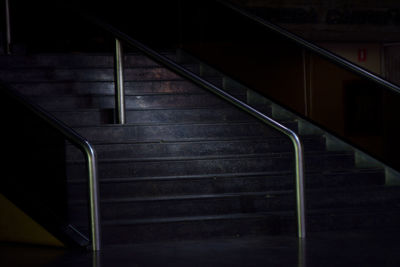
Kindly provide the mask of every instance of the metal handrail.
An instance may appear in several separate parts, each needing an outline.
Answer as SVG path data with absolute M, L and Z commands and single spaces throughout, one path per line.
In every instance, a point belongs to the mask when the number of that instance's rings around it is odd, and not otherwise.
M 6 37 L 5 50 L 6 54 L 11 54 L 11 33 L 10 16 L 10 11 L 9 0 L 5 0 L 5 14 L 6 32 Z
M 386 87 L 397 93 L 400 93 L 400 87 L 390 82 L 347 60 L 333 53 L 310 42 L 293 33 L 290 32 L 283 28 L 265 20 L 262 18 L 235 5 L 224 0 L 214 0 L 217 2 L 236 12 L 249 19 L 271 30 L 280 34 L 308 49 L 325 58 L 334 62 L 339 65 L 356 73 L 368 79 Z
M 150 48 L 126 34 L 120 31 L 111 25 L 88 14 L 81 13 L 79 14 L 89 21 L 112 34 L 115 38 L 123 41 L 127 44 L 137 49 L 149 57 L 167 68 L 172 70 L 178 74 L 190 80 L 196 84 L 208 90 L 246 112 L 285 135 L 291 140 L 294 147 L 295 160 L 296 188 L 296 205 L 298 232 L 298 238 L 306 238 L 305 206 L 304 171 L 304 156 L 302 144 L 300 138 L 296 133 L 269 117 L 238 99 L 207 81 L 161 54 Z
M 124 84 L 124 80 L 123 73 L 124 75 L 123 66 L 123 54 L 122 45 L 119 39 L 117 37 L 115 40 L 114 64 L 114 76 L 115 98 L 115 120 L 117 124 L 125 124 L 126 119 L 125 110 Z
M 99 186 L 98 177 L 97 158 L 96 151 L 90 143 L 71 128 L 37 105 L 33 103 L 18 93 L 7 89 L 5 85 L 0 85 L 4 89 L 5 89 L 25 106 L 56 129 L 69 141 L 84 153 L 86 158 L 88 177 L 89 217 L 91 241 L 91 251 L 99 251 L 101 248 L 100 213 L 99 200 Z M 10 9 L 9 0 L 5 0 L 5 7 L 6 37 L 6 54 L 11 54 L 11 37 L 10 14 Z
M 100 228 L 99 196 L 98 176 L 97 159 L 96 152 L 91 144 L 71 128 L 37 105 L 31 102 L 18 93 L 10 90 L 5 85 L 0 85 L 0 90 L 5 90 L 38 116 L 61 133 L 64 137 L 83 152 L 86 156 L 88 176 L 89 192 L 90 223 L 91 239 L 91 247 L 92 251 L 97 251 L 101 249 Z

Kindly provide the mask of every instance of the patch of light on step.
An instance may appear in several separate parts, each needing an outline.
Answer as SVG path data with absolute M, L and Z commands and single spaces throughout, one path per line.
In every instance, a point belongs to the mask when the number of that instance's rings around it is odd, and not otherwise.
M 354 149 L 355 151 L 355 163 L 357 167 L 362 168 L 371 168 L 375 167 L 376 168 L 383 168 L 384 166 L 384 165 L 370 156 L 356 149 Z
M 334 136 L 327 133 L 324 133 L 325 138 L 326 142 L 326 147 L 328 151 L 351 151 L 353 150 L 352 146 L 351 146 L 348 144 L 335 137 Z
M 271 101 L 267 99 L 267 98 L 256 92 L 252 90 L 248 89 L 247 90 L 246 92 L 247 96 L 247 103 L 250 105 L 271 105 Z M 227 79 L 224 80 L 228 80 L 225 82 L 230 84 L 225 86 L 232 86 L 232 84 L 237 86 L 239 85 L 234 84 L 234 82 Z
M 400 186 L 400 173 L 391 168 L 386 166 L 385 169 L 385 181 L 386 185 L 393 186 Z
M 355 153 L 355 161 L 356 167 L 361 168 L 381 168 L 385 170 L 385 184 L 388 186 L 400 186 L 400 173 L 397 171 L 387 166 L 383 163 L 370 156 L 363 152 L 358 150 L 359 149 L 354 149 Z

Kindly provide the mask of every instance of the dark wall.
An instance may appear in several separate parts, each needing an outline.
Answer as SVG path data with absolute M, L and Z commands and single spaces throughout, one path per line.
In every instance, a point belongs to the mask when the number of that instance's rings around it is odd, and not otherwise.
M 218 69 L 271 99 L 279 103 L 364 151 L 376 157 L 396 169 L 400 164 L 400 157 L 397 152 L 400 148 L 400 144 L 395 137 L 400 134 L 398 128 L 397 110 L 400 105 L 399 93 L 395 93 L 384 87 L 319 55 L 296 44 L 292 40 L 256 24 L 222 8 L 207 8 L 203 6 L 200 10 L 206 14 L 200 17 L 208 18 L 204 21 L 185 19 L 191 23 L 182 26 L 184 30 L 183 48 L 194 54 Z

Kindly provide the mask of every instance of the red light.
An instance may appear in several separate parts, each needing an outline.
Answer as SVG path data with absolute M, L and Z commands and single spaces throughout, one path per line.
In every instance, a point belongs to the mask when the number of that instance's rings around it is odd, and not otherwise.
M 359 48 L 361 49 L 358 49 L 358 61 L 361 62 L 365 62 L 367 58 L 367 49 L 363 48 Z

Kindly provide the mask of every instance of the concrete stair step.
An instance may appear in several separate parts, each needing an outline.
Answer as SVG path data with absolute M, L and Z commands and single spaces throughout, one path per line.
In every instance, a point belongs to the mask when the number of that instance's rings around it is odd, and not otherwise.
M 125 113 L 126 119 L 126 123 L 132 124 L 147 123 L 145 124 L 156 123 L 161 121 L 164 123 L 199 123 L 234 122 L 256 121 L 254 118 L 249 118 L 249 116 L 241 111 L 231 107 L 221 108 L 217 107 L 212 109 L 204 108 L 190 108 L 182 109 L 178 108 L 174 109 L 127 109 Z M 111 109 L 86 109 L 74 111 L 53 111 L 52 114 L 72 127 L 87 126 L 94 126 L 102 124 L 113 124 L 115 111 Z
M 279 217 L 288 217 L 293 220 L 291 215 L 285 214 L 270 214 L 238 214 L 207 216 L 187 217 L 129 220 L 107 221 L 102 224 L 103 234 L 103 240 L 105 245 L 135 243 L 136 242 L 150 241 L 177 240 L 203 239 L 219 237 L 237 237 L 251 235 L 257 235 L 261 233 L 268 234 L 286 233 L 288 228 L 294 228 L 292 223 L 288 219 L 283 223 L 290 222 L 286 225 L 279 221 Z M 86 225 L 80 225 L 80 229 L 84 229 Z M 292 233 L 296 229 L 291 229 Z
M 17 81 L 10 83 L 13 89 L 25 95 L 34 96 L 48 96 L 53 95 L 57 96 L 72 95 L 115 95 L 114 82 L 113 80 L 111 81 L 93 81 L 85 82 L 73 81 L 59 82 L 55 81 L 49 82 L 19 82 Z M 156 80 L 152 81 L 124 81 L 125 95 L 141 95 L 164 94 L 171 94 L 175 93 L 180 94 L 200 94 L 205 92 L 205 90 L 187 81 L 181 80 Z
M 294 172 L 269 172 L 259 173 L 237 174 L 200 175 L 182 176 L 164 176 L 142 177 L 120 178 L 103 178 L 100 182 L 102 198 L 107 199 L 115 197 L 115 192 L 118 192 L 118 196 L 122 198 L 137 197 L 166 196 L 192 194 L 208 194 L 252 192 L 278 190 L 292 190 L 294 187 Z M 383 185 L 385 181 L 384 173 L 380 169 L 368 170 L 348 169 L 340 172 L 336 171 L 310 172 L 306 172 L 306 189 L 320 189 L 344 187 L 363 187 L 377 185 Z M 87 180 L 74 178 L 69 181 L 69 199 L 84 199 L 87 191 Z
M 290 206 L 294 206 L 294 198 L 288 203 L 280 203 L 279 197 L 279 193 L 286 195 L 292 195 L 292 192 L 255 192 L 253 193 L 237 193 L 210 195 L 192 195 L 165 197 L 137 198 L 121 199 L 112 199 L 102 200 L 102 217 L 103 221 L 118 220 L 151 219 L 162 218 L 192 216 L 201 216 L 226 215 L 240 213 L 251 213 L 267 211 L 276 211 L 286 205 L 285 211 Z M 73 220 L 85 217 L 87 213 L 84 205 L 78 202 L 70 206 L 73 211 L 71 214 Z
M 164 95 L 125 96 L 125 107 L 128 109 L 161 109 L 174 108 L 172 109 L 181 108 L 206 108 L 204 107 L 212 108 L 228 106 L 225 101 L 209 95 L 210 94 L 162 94 Z M 62 111 L 68 109 L 72 110 L 81 109 L 115 109 L 115 100 L 114 96 L 95 95 L 89 95 L 85 96 L 74 96 L 52 97 L 45 96 L 35 97 L 29 97 L 35 103 L 50 111 Z
M 194 142 L 148 143 L 132 143 L 110 144 L 95 144 L 95 148 L 99 159 L 112 159 L 158 157 L 174 157 L 213 156 L 250 154 L 261 153 L 284 152 L 293 150 L 293 146 L 288 138 L 280 137 L 274 138 L 255 139 L 243 140 L 235 140 Z M 304 145 L 306 151 L 323 151 L 325 148 L 325 138 L 318 136 L 311 136 L 303 139 Z M 83 160 L 82 153 L 71 145 L 67 147 L 67 158 L 70 160 Z
M 243 174 L 255 172 L 278 171 L 286 171 L 294 169 L 293 153 L 269 153 L 267 154 L 241 155 L 227 156 L 183 157 L 172 157 L 110 160 L 104 160 L 99 162 L 99 174 L 101 178 L 147 177 L 158 176 L 176 176 L 189 175 L 239 173 Z M 306 156 L 306 167 L 308 171 L 337 170 L 342 170 L 350 168 L 354 166 L 354 154 L 347 152 L 329 152 L 327 153 L 313 153 Z M 73 177 L 85 177 L 85 170 L 83 161 L 82 162 L 70 163 L 68 167 L 68 176 Z
M 25 68 L 27 69 L 18 68 L 16 69 L 0 69 L 0 77 L 5 82 L 47 82 L 51 81 L 64 82 L 70 82 L 74 81 L 85 82 L 101 82 L 114 81 L 114 70 L 111 68 L 75 68 L 71 69 L 65 68 Z M 124 79 L 127 81 L 143 81 L 166 80 L 182 80 L 182 78 L 176 74 L 162 67 L 141 67 L 139 68 L 126 68 L 124 71 Z
M 80 53 L 72 53 L 48 54 L 42 53 L 44 54 L 22 55 L 0 56 L 0 68 L 26 68 L 26 66 L 39 68 L 48 67 L 58 67 L 83 68 L 112 68 L 114 64 L 113 54 L 104 53 L 102 54 Z M 142 54 L 132 53 L 130 54 L 125 54 L 124 59 L 124 66 L 127 67 L 159 66 L 160 65 Z M 175 52 L 164 52 L 163 54 L 173 59 L 175 58 Z
M 294 211 L 286 212 L 278 211 L 278 212 L 205 216 L 129 220 L 123 220 L 105 221 L 102 226 L 103 232 L 103 240 L 106 245 L 135 243 L 145 241 L 150 242 L 154 241 L 204 239 L 219 237 L 224 237 L 239 238 L 243 236 L 253 236 L 262 234 L 267 235 L 295 235 L 297 230 L 296 221 Z M 380 209 L 382 208 L 360 209 L 356 209 L 352 208 L 348 209 L 321 210 L 309 211 L 307 217 L 308 223 L 307 232 L 338 231 L 357 229 L 362 230 L 387 227 L 396 227 L 400 222 L 400 209 L 396 208 Z M 79 227 L 84 228 L 85 224 Z
M 115 125 L 108 125 L 85 127 L 76 127 L 75 130 L 92 142 L 112 143 L 137 142 L 149 142 L 188 141 L 211 140 L 241 139 L 273 137 L 281 136 L 283 135 L 267 126 L 260 123 L 207 123 L 203 124 L 170 124 L 148 125 L 125 125 L 121 126 Z M 297 124 L 295 121 L 286 123 L 291 127 L 295 128 Z
M 144 218 L 148 219 L 193 216 L 206 216 L 256 213 L 282 211 L 289 211 L 295 207 L 295 203 L 294 190 L 273 190 L 275 191 L 208 194 L 203 194 L 172 196 L 138 197 L 103 199 L 101 203 L 102 207 L 102 216 L 104 221 L 117 220 L 131 220 Z M 389 208 L 391 207 L 400 208 L 400 204 L 396 204 L 400 199 L 399 188 L 381 187 L 376 187 L 352 188 L 316 189 L 307 191 L 307 210 L 350 208 Z M 71 206 L 74 211 L 71 215 L 77 217 L 73 218 L 85 217 L 87 213 L 83 202 L 76 201 Z

